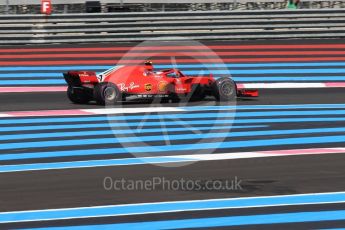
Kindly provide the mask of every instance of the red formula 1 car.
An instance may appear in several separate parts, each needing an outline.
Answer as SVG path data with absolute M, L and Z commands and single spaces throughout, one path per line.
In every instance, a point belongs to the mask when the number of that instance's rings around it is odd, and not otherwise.
M 217 101 L 229 101 L 233 100 L 237 97 L 258 97 L 258 90 L 238 89 L 236 84 L 230 77 L 223 77 L 216 79 L 212 76 L 202 77 L 189 77 L 185 75 L 177 69 L 169 69 L 155 72 L 151 62 L 145 62 L 145 65 L 127 66 L 116 66 L 102 73 L 98 74 L 94 72 L 84 71 L 71 71 L 64 73 L 64 77 L 68 85 L 67 95 L 70 100 L 75 103 L 87 103 L 93 100 L 100 104 L 113 104 L 119 101 L 124 101 L 127 96 L 136 95 L 143 98 L 154 97 L 159 97 L 163 101 L 167 101 L 178 102 L 182 100 L 201 100 L 207 96 L 214 96 Z

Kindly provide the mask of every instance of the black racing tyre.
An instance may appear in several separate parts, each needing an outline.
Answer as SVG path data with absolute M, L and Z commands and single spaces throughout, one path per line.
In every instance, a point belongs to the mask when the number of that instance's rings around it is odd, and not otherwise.
M 94 89 L 94 97 L 97 103 L 102 105 L 113 104 L 120 100 L 121 96 L 120 90 L 118 88 L 115 84 L 108 82 L 103 82 L 98 84 L 97 84 Z
M 213 92 L 215 97 L 217 101 L 231 101 L 236 99 L 237 93 L 236 83 L 231 79 L 227 77 L 223 77 L 216 80 L 213 85 Z
M 169 103 L 170 99 L 169 97 L 163 97 L 160 99 L 160 103 Z
M 198 101 L 203 100 L 206 96 L 204 88 L 200 85 L 199 84 L 195 84 L 191 86 L 193 87 L 192 88 L 190 97 L 190 101 Z
M 181 95 L 173 94 L 170 95 L 171 101 L 173 103 L 178 103 L 182 101 L 183 101 L 184 98 L 181 98 Z
M 167 84 L 167 89 L 170 93 L 168 98 L 164 100 L 167 101 L 171 100 L 172 103 L 178 103 L 182 100 L 179 97 L 179 95 L 175 93 L 175 85 L 173 84 L 169 84 L 168 86 Z
M 92 99 L 87 93 L 80 91 L 79 92 L 74 89 L 73 87 L 69 86 L 68 85 L 67 91 L 67 95 L 70 101 L 76 104 L 86 104 Z
M 126 96 L 127 95 L 123 94 L 121 96 L 121 101 L 125 102 L 126 100 Z

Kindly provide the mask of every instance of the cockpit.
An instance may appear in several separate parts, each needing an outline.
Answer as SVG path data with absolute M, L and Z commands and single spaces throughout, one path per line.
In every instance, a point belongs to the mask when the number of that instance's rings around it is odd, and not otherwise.
M 167 70 L 163 70 L 158 73 L 161 74 L 162 74 L 166 76 L 166 77 L 177 78 L 184 77 L 183 73 L 177 69 L 165 69 Z
M 144 75 L 147 76 L 151 76 L 164 75 L 167 77 L 173 78 L 177 78 L 184 77 L 184 76 L 181 71 L 180 71 L 177 69 L 168 69 L 162 70 L 155 72 L 154 69 L 153 65 L 151 61 L 147 61 L 143 64 L 145 64 L 145 68 Z

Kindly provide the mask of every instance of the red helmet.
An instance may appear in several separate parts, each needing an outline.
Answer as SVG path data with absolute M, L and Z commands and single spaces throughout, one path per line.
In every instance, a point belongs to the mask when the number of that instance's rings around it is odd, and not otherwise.
M 147 70 L 149 71 L 153 71 L 153 66 L 152 61 L 145 61 L 145 63 L 144 63 Z

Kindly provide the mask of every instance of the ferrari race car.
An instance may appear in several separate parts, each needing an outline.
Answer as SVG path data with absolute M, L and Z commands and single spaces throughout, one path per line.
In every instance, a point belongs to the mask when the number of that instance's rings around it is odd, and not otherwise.
M 235 100 L 236 97 L 258 97 L 258 91 L 249 89 L 238 89 L 236 84 L 230 77 L 222 77 L 215 79 L 212 75 L 203 77 L 190 77 L 185 75 L 177 69 L 171 69 L 155 71 L 151 62 L 146 62 L 142 65 L 122 66 L 116 66 L 106 71 L 99 74 L 88 71 L 69 71 L 63 74 L 68 85 L 67 94 L 69 99 L 74 103 L 83 104 L 88 102 L 94 100 L 99 104 L 113 104 L 119 101 L 125 101 L 126 97 L 133 95 L 140 97 L 147 98 L 159 97 L 161 101 L 171 102 L 178 102 L 182 100 L 189 101 L 201 100 L 208 96 L 213 96 L 218 101 L 228 101 Z

